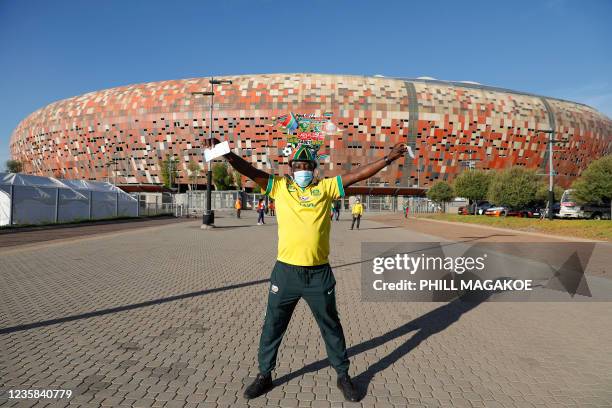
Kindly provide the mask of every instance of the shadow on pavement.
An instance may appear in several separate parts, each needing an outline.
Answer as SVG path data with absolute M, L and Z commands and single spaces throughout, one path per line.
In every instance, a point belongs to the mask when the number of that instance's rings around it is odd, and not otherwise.
M 57 324 L 100 316 L 145 307 L 151 306 L 184 299 L 230 290 L 266 283 L 270 279 L 263 279 L 255 281 L 247 282 L 216 288 L 209 289 L 177 295 L 159 299 L 106 309 L 89 312 L 81 314 L 31 323 L 12 327 L 0 328 L 0 334 L 7 334 Z
M 413 331 L 417 332 L 396 349 L 372 365 L 365 371 L 352 378 L 360 394 L 360 400 L 366 395 L 369 384 L 374 376 L 387 368 L 417 347 L 431 336 L 441 332 L 459 320 L 461 316 L 479 305 L 490 297 L 490 293 L 481 292 L 479 293 L 469 293 L 427 313 L 391 331 L 351 347 L 347 350 L 349 358 L 376 348 L 388 342 L 401 337 Z M 315 372 L 330 365 L 328 360 L 324 359 L 309 364 L 300 369 L 277 378 L 273 383 L 277 386 L 308 373 Z
M 461 316 L 478 306 L 491 295 L 483 292 L 482 294 L 469 294 L 462 298 L 456 299 L 449 303 L 423 315 L 396 329 L 351 348 L 356 350 L 349 352 L 349 357 L 371 349 L 404 335 L 412 331 L 417 332 L 405 342 L 389 354 L 370 366 L 363 372 L 352 378 L 360 394 L 360 399 L 366 396 L 369 385 L 373 377 L 378 373 L 384 370 L 417 347 L 431 336 L 441 332 L 459 320 Z
M 387 229 L 391 229 L 400 228 L 396 226 L 385 226 L 383 227 L 377 227 L 361 228 L 357 228 L 357 230 L 370 230 Z
M 254 224 L 252 224 L 247 225 L 229 225 L 223 226 L 215 225 L 213 229 L 214 230 L 219 230 L 223 229 L 226 230 L 230 229 L 241 228 L 258 227 L 260 225 Z M 194 226 L 188 228 L 196 229 L 198 229 L 202 228 L 198 225 L 199 226 Z

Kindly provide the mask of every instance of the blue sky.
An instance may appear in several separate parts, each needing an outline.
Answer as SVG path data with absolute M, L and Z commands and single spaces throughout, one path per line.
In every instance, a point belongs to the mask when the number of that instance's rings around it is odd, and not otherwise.
M 221 1 L 53 0 L 0 0 L 0 170 L 9 156 L 9 137 L 16 125 L 31 112 L 54 101 L 96 90 L 133 83 L 213 75 L 290 72 L 336 73 L 411 77 L 430 76 L 440 79 L 465 80 L 583 102 L 612 117 L 612 0 L 476 1 L 303 1 L 225 0 Z

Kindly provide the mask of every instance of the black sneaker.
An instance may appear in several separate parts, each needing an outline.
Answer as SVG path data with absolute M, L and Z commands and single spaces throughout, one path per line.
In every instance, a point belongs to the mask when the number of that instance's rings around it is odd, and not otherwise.
M 266 375 L 259 373 L 253 382 L 245 389 L 244 394 L 244 398 L 249 399 L 253 399 L 258 397 L 264 394 L 273 388 L 272 378 L 270 374 Z
M 341 391 L 344 397 L 347 401 L 356 402 L 359 400 L 357 391 L 354 386 L 349 375 L 346 374 L 338 376 L 337 382 L 337 386 Z

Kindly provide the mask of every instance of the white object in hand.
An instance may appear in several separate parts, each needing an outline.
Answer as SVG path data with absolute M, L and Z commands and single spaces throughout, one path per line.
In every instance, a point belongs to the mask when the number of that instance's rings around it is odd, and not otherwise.
M 410 146 L 407 146 L 407 152 L 410 158 L 414 158 L 415 156 Z
M 206 162 L 209 162 L 214 159 L 224 155 L 230 152 L 229 142 L 225 141 L 224 142 L 217 144 L 212 148 L 204 150 L 204 153 Z

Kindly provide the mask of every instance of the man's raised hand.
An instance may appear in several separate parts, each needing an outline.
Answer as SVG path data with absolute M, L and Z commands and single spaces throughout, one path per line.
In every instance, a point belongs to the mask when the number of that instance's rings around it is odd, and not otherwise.
M 203 144 L 204 148 L 210 148 L 215 147 L 213 146 L 220 143 L 220 141 L 216 138 L 211 138 L 213 139 L 207 138 L 205 139 Z
M 407 151 L 407 147 L 406 143 L 401 142 L 396 144 L 395 144 L 392 149 L 388 156 L 389 160 L 395 160 L 403 156 L 404 156 Z

